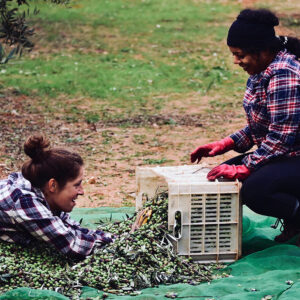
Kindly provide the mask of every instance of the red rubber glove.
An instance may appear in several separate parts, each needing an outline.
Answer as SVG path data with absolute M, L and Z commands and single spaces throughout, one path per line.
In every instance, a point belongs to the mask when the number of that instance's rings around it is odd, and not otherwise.
M 231 165 L 223 164 L 214 168 L 207 174 L 207 178 L 210 180 L 215 180 L 216 178 L 223 177 L 229 179 L 240 179 L 242 180 L 247 178 L 250 174 L 251 173 L 249 169 L 244 165 Z
M 229 137 L 227 137 L 223 139 L 222 140 L 204 145 L 199 147 L 191 153 L 191 161 L 192 163 L 196 161 L 197 159 L 197 163 L 199 163 L 202 157 L 210 157 L 222 154 L 234 148 L 234 141 Z

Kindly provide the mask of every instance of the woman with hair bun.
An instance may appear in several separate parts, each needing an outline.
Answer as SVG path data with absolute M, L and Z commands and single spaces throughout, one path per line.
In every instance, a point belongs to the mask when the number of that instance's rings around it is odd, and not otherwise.
M 31 159 L 22 165 L 22 172 L 11 173 L 8 178 L 0 181 L 0 239 L 4 241 L 27 245 L 35 241 L 45 242 L 54 247 L 63 254 L 73 259 L 82 259 L 91 253 L 96 245 L 103 245 L 113 241 L 111 234 L 98 230 L 91 230 L 81 227 L 79 223 L 69 218 L 69 214 L 76 204 L 77 197 L 84 194 L 82 185 L 83 175 L 83 161 L 79 154 L 62 149 L 51 148 L 48 140 L 42 135 L 33 135 L 27 139 L 24 145 L 24 151 Z
M 239 179 L 243 181 L 241 196 L 243 203 L 257 213 L 278 218 L 283 224 L 281 234 L 275 237 L 276 242 L 283 242 L 287 241 L 300 232 L 300 80 L 300 40 L 292 37 L 276 36 L 274 27 L 278 25 L 279 21 L 275 14 L 265 9 L 246 9 L 241 11 L 237 18 L 230 27 L 227 37 L 227 44 L 233 56 L 234 62 L 250 75 L 248 80 L 243 102 L 243 106 L 246 112 L 247 124 L 244 128 L 219 141 L 198 147 L 191 154 L 191 162 L 199 161 L 204 157 L 219 155 L 230 150 L 234 150 L 243 154 L 233 158 L 214 168 L 206 175 L 210 181 L 221 177 L 231 179 Z M 253 152 L 247 152 L 254 146 Z

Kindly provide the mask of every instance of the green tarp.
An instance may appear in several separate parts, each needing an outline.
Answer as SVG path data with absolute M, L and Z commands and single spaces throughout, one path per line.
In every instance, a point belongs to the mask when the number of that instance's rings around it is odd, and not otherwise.
M 290 299 L 300 299 L 300 249 L 295 244 L 295 239 L 286 244 L 278 244 L 273 241 L 274 236 L 279 233 L 279 228 L 275 230 L 269 227 L 275 222 L 275 218 L 270 218 L 257 215 L 244 207 L 243 216 L 243 257 L 238 261 L 229 265 L 226 271 L 230 272 L 230 276 L 225 278 L 216 279 L 211 282 L 193 286 L 188 284 L 162 285 L 157 288 L 150 288 L 142 290 L 140 295 L 136 296 L 117 296 L 109 294 L 108 299 L 117 299 L 128 300 L 126 299 L 146 300 L 167 299 L 166 295 L 172 293 L 179 299 L 220 299 L 228 300 L 259 299 Z M 72 213 L 73 219 L 82 220 L 82 226 L 95 227 L 100 219 L 104 221 L 117 220 L 121 220 L 134 212 L 134 208 L 101 208 L 93 209 L 87 208 L 75 209 Z M 44 290 L 35 290 L 27 288 L 19 288 L 1 295 L 0 299 L 69 299 L 61 294 Z M 80 299 L 101 299 L 103 292 L 84 286 Z

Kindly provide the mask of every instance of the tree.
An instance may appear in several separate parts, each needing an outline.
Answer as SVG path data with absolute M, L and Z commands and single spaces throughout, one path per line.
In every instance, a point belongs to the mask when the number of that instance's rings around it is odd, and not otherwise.
M 30 10 L 30 0 L 0 0 L 0 16 L 1 20 L 0 29 L 0 63 L 5 63 L 15 55 L 21 55 L 23 50 L 25 49 L 31 50 L 34 45 L 30 39 L 34 32 L 34 28 L 30 28 L 26 22 L 26 18 L 32 13 L 37 15 L 39 11 L 35 8 L 32 10 Z M 56 4 L 68 4 L 70 0 L 43 0 L 44 2 L 48 2 Z M 10 46 L 12 48 L 10 52 L 6 54 L 4 49 L 3 44 Z M 27 10 L 23 8 L 27 6 Z

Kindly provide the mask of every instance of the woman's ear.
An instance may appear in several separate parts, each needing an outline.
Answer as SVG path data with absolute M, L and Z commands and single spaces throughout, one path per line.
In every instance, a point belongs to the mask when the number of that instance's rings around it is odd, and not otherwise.
M 51 192 L 56 192 L 58 188 L 58 184 L 56 180 L 53 178 L 52 178 L 48 181 L 47 186 L 48 184 L 48 190 Z

